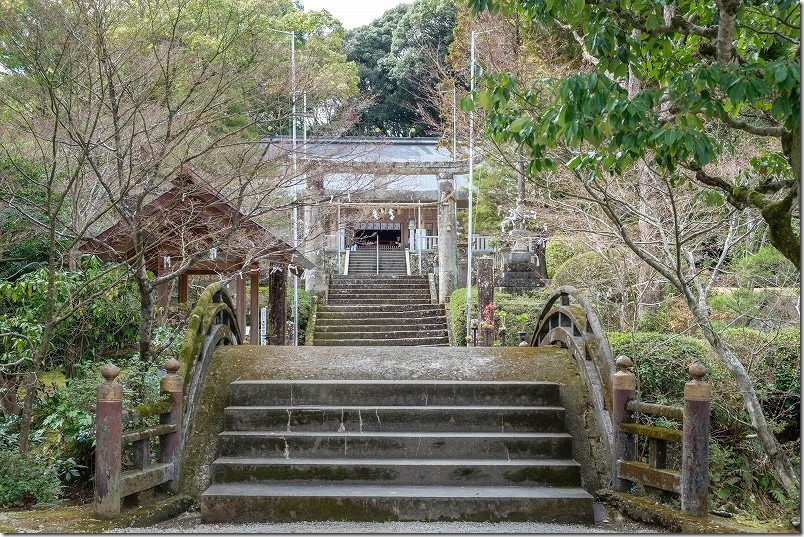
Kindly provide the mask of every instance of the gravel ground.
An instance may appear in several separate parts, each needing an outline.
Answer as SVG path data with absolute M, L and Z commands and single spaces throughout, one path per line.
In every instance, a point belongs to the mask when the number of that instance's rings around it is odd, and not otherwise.
M 200 524 L 200 512 L 187 512 L 175 518 L 150 527 L 135 527 L 112 530 L 108 533 L 229 533 L 294 534 L 299 533 L 322 534 L 378 534 L 387 533 L 426 534 L 430 533 L 451 534 L 479 533 L 488 534 L 603 533 L 628 533 L 633 534 L 656 533 L 668 533 L 663 528 L 636 522 L 614 511 L 609 512 L 603 504 L 595 503 L 595 524 L 560 524 L 529 522 L 385 522 L 381 523 L 361 522 L 306 522 L 284 523 L 208 524 Z

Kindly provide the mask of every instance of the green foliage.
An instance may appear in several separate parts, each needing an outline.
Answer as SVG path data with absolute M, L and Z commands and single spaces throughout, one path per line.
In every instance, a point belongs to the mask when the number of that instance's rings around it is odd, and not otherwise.
M 684 384 L 690 379 L 686 368 L 693 360 L 702 362 L 707 368 L 706 379 L 712 389 L 710 459 L 711 506 L 735 512 L 741 509 L 749 515 L 765 518 L 778 516 L 780 509 L 795 509 L 797 498 L 789 497 L 774 479 L 772 465 L 762 450 L 752 428 L 735 382 L 704 340 L 689 337 L 652 333 L 628 333 L 608 332 L 608 338 L 615 356 L 622 354 L 634 359 L 640 398 L 645 401 L 675 404 L 682 404 Z M 746 328 L 725 330 L 722 339 L 744 364 L 773 430 L 783 447 L 795 456 L 799 448 L 801 391 L 800 330 L 790 329 L 768 333 Z
M 559 287 L 565 285 L 571 285 L 580 289 L 595 290 L 605 290 L 616 286 L 615 281 L 615 268 L 604 256 L 597 252 L 587 251 L 573 256 L 556 268 L 551 281 L 552 287 Z
M 137 335 L 139 316 L 139 303 L 137 295 L 132 286 L 121 280 L 124 270 L 113 265 L 102 265 L 94 258 L 86 261 L 79 272 L 58 271 L 54 276 L 55 305 L 71 312 L 55 329 L 48 354 L 51 369 L 63 364 L 71 368 L 75 362 L 100 356 L 109 357 L 127 346 Z M 46 317 L 47 291 L 49 286 L 47 269 L 39 269 L 27 273 L 15 280 L 0 280 L 0 332 L 5 333 L 0 338 L 0 363 L 17 365 L 6 368 L 6 374 L 18 374 L 26 368 L 40 340 L 43 328 L 42 320 Z
M 657 332 L 693 335 L 699 330 L 685 301 L 679 297 L 670 297 L 663 300 L 655 310 L 643 312 L 637 319 L 637 330 L 640 332 Z
M 512 295 L 507 293 L 495 292 L 494 300 L 497 305 L 498 318 L 504 318 L 507 329 L 505 346 L 514 346 L 519 344 L 518 332 L 523 331 L 527 333 L 528 342 L 536 327 L 539 315 L 550 293 L 549 289 L 542 289 L 526 295 Z
M 678 402 L 683 399 L 684 384 L 689 380 L 688 367 L 695 360 L 708 366 L 709 360 L 708 356 L 709 346 L 702 340 L 691 337 L 650 332 L 627 333 L 623 332 L 608 332 L 607 336 L 614 356 L 624 355 L 630 357 L 634 363 L 634 371 L 637 376 L 640 395 L 644 401 Z
M 742 278 L 747 285 L 781 287 L 792 285 L 799 283 L 799 273 L 790 261 L 783 256 L 777 249 L 771 246 L 764 246 L 754 253 L 731 261 L 731 266 Z
M 364 112 L 360 120 L 353 130 L 356 134 L 371 135 L 406 135 L 427 131 L 427 122 L 416 112 L 421 108 L 426 116 L 439 117 L 439 110 L 420 98 L 421 88 L 431 88 L 437 86 L 439 72 L 438 65 L 444 63 L 449 45 L 452 41 L 456 15 L 454 0 L 417 0 L 411 4 L 403 4 L 385 12 L 382 17 L 365 26 L 350 31 L 346 39 L 347 58 L 357 64 L 361 94 L 375 100 Z
M 678 172 L 683 168 L 698 170 L 724 156 L 730 147 L 722 142 L 725 131 L 772 136 L 783 143 L 784 167 L 763 166 L 743 174 L 740 178 L 697 176 L 705 186 L 699 193 L 710 204 L 730 203 L 739 210 L 750 206 L 759 211 L 770 228 L 770 241 L 798 267 L 800 243 L 794 199 L 800 168 L 799 148 L 792 140 L 800 138 L 800 111 L 799 6 L 786 0 L 748 6 L 737 3 L 725 4 L 711 0 L 674 4 L 674 22 L 667 28 L 662 4 L 649 0 L 636 0 L 623 7 L 618 0 L 554 2 L 526 0 L 468 0 L 469 7 L 476 13 L 484 10 L 512 14 L 552 27 L 568 28 L 583 35 L 583 48 L 594 59 L 594 68 L 561 78 L 543 77 L 529 81 L 507 74 L 490 73 L 485 78 L 486 86 L 467 105 L 481 104 L 489 117 L 488 134 L 496 144 L 510 143 L 527 147 L 530 159 L 528 170 L 533 175 L 556 168 L 555 146 L 569 147 L 575 154 L 566 165 L 581 179 L 603 185 L 614 176 L 630 173 L 638 159 L 648 159 L 673 178 L 675 186 L 681 187 L 689 176 Z M 628 75 L 633 77 L 632 92 L 619 82 Z
M 550 238 L 545 251 L 546 267 L 548 277 L 552 278 L 559 267 L 568 260 L 576 255 L 589 250 L 589 248 L 580 240 L 571 236 L 557 235 Z
M 466 322 L 466 295 L 467 293 L 466 288 L 455 289 L 451 295 L 449 303 L 450 311 L 450 316 L 455 346 L 466 346 Z M 476 319 L 478 315 L 477 306 L 478 302 L 477 287 L 471 288 L 471 299 L 470 314 L 473 319 Z
M 772 428 L 777 433 L 784 433 L 784 437 L 798 437 L 800 430 L 801 379 L 800 329 L 790 328 L 768 333 L 748 328 L 732 328 L 724 331 L 722 335 L 724 341 L 741 361 L 753 380 L 757 395 L 768 418 L 773 424 Z
M 0 455 L 0 507 L 29 507 L 35 504 L 54 503 L 62 490 L 55 469 L 45 464 L 40 459 L 21 456 L 18 452 L 11 450 L 1 450 Z
M 299 337 L 299 341 L 303 342 L 306 335 L 306 331 L 312 307 L 312 296 L 305 289 L 298 288 L 298 315 Z M 293 301 L 293 288 L 289 286 L 287 290 L 287 321 L 293 321 L 293 313 L 292 309 Z
M 799 315 L 795 308 L 797 303 L 798 297 L 792 294 L 787 295 L 768 290 L 733 289 L 712 296 L 708 302 L 712 313 L 712 317 L 720 321 L 727 322 L 731 326 L 761 328 L 765 330 L 798 324 Z

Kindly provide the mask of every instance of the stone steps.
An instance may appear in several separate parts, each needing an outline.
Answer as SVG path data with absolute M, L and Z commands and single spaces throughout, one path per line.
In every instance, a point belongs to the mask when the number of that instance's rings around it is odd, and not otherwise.
M 340 484 L 360 484 L 369 481 L 373 484 L 404 485 L 440 485 L 446 482 L 453 482 L 457 485 L 492 486 L 506 486 L 514 483 L 518 484 L 548 486 L 558 484 L 562 486 L 580 486 L 580 467 L 574 460 L 558 459 L 519 459 L 502 462 L 498 459 L 481 459 L 339 458 L 335 459 L 238 457 L 219 457 L 212 466 L 213 480 L 223 483 L 245 482 L 250 483 L 264 483 L 302 480 L 309 483 L 324 483 L 336 481 Z
M 593 523 L 592 497 L 581 488 L 529 487 L 486 487 L 349 485 L 334 482 L 326 485 L 261 484 L 214 485 L 202 494 L 201 515 L 203 524 L 232 522 L 234 513 L 238 522 L 341 521 L 492 521 L 534 521 L 568 523 Z
M 319 346 L 369 346 L 386 347 L 391 346 L 400 347 L 430 346 L 449 347 L 448 337 L 428 338 L 382 338 L 378 337 L 355 339 L 342 339 L 330 337 L 322 334 L 321 337 L 315 344 Z
M 230 405 L 224 411 L 224 431 L 218 436 L 218 457 L 211 466 L 212 485 L 201 495 L 202 523 L 319 520 L 385 521 L 390 520 L 513 520 L 592 523 L 592 496 L 582 488 L 580 466 L 572 457 L 572 441 L 564 426 L 565 410 L 559 405 L 560 385 L 551 382 L 416 380 L 239 380 L 230 384 Z
M 351 431 L 363 432 L 378 431 L 410 432 L 415 431 L 470 431 L 480 429 L 514 432 L 531 430 L 531 420 L 538 420 L 541 432 L 559 432 L 563 430 L 564 412 L 562 407 L 478 406 L 344 406 L 261 406 L 231 406 L 226 409 L 224 420 L 226 430 L 280 429 L 301 431 L 312 430 Z
M 432 303 L 428 278 L 417 276 L 332 276 L 327 303 L 318 307 L 313 338 L 313 345 L 330 346 L 353 345 L 445 346 L 449 344 L 449 335 L 443 306 Z
M 376 251 L 364 250 L 350 252 L 349 261 L 349 275 L 407 275 L 407 267 L 404 250 L 382 251 L 379 252 L 379 259 Z

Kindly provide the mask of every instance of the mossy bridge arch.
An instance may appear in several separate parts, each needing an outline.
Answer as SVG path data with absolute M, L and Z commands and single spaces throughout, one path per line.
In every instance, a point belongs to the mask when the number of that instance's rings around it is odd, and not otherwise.
M 509 362 L 509 375 L 523 374 L 522 380 L 544 380 L 553 374 L 574 398 L 567 413 L 568 428 L 573 429 L 573 454 L 585 467 L 585 481 L 595 487 L 626 491 L 637 481 L 649 488 L 681 494 L 682 510 L 698 515 L 708 484 L 707 469 L 687 463 L 709 459 L 704 447 L 708 438 L 708 401 L 701 394 L 707 392 L 700 369 L 696 369 L 692 385 L 698 398 L 692 409 L 650 405 L 636 400 L 633 388 L 634 377 L 626 357 L 615 360 L 596 314 L 588 300 L 576 288 L 564 286 L 555 290 L 546 303 L 534 328 L 529 347 L 542 347 L 549 358 L 540 362 L 537 369 L 515 371 L 528 349 L 514 348 L 475 350 L 480 348 L 455 349 L 469 358 L 472 352 L 489 352 Z M 212 284 L 202 294 L 192 313 L 179 358 L 181 375 L 185 378 L 184 423 L 180 452 L 180 491 L 197 499 L 210 482 L 210 464 L 215 456 L 216 437 L 222 428 L 221 410 L 228 404 L 228 384 L 238 378 L 285 379 L 298 375 L 294 361 L 305 361 L 305 353 L 327 351 L 316 347 L 266 347 L 243 345 L 232 301 L 221 284 Z M 673 433 L 635 423 L 638 414 L 676 418 L 679 424 Z M 666 442 L 682 444 L 682 462 L 686 467 L 673 470 L 667 469 Z M 650 461 L 640 463 L 636 449 L 638 437 L 651 447 Z M 266 350 L 276 356 L 270 360 L 263 360 Z M 538 379 L 523 378 L 534 373 L 542 376 Z

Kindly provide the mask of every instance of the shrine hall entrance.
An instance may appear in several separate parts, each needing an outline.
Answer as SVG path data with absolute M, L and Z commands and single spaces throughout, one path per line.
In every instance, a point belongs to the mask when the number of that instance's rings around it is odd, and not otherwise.
M 379 241 L 379 248 L 383 250 L 402 249 L 404 244 L 402 226 L 400 222 L 360 222 L 354 224 L 354 245 L 355 249 L 361 249 L 376 248 L 376 242 Z

